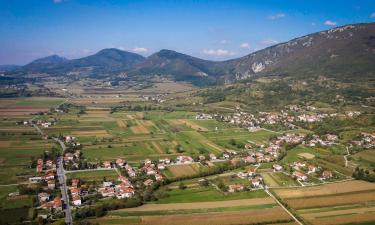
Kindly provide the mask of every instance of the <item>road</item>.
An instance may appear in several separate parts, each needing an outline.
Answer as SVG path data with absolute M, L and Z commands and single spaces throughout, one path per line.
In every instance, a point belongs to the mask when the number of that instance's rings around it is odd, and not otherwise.
M 62 198 L 66 206 L 64 210 L 65 216 L 65 224 L 70 225 L 72 225 L 73 224 L 72 219 L 71 209 L 69 201 L 69 196 L 68 196 L 66 180 L 65 171 L 63 165 L 63 160 L 62 156 L 59 156 L 57 160 L 57 174 L 60 186 L 61 194 L 62 194 Z M 64 142 L 57 138 L 53 138 L 55 141 L 59 143 L 62 149 L 62 152 L 64 152 L 66 148 Z
M 58 180 L 60 185 L 60 189 L 63 201 L 66 206 L 64 210 L 65 218 L 65 224 L 70 225 L 74 224 L 73 223 L 71 209 L 69 201 L 69 198 L 67 189 L 65 171 L 63 165 L 63 159 L 60 155 L 57 159 L 57 172 Z M 34 116 L 29 122 L 37 131 L 40 135 L 44 137 L 46 135 L 45 134 L 42 129 L 32 122 L 39 116 Z M 57 142 L 58 142 L 61 147 L 62 151 L 62 155 L 65 151 L 66 147 L 63 141 L 62 141 L 57 138 L 52 138 Z M 67 102 L 68 100 L 68 99 L 63 102 L 54 108 L 56 109 L 61 105 Z

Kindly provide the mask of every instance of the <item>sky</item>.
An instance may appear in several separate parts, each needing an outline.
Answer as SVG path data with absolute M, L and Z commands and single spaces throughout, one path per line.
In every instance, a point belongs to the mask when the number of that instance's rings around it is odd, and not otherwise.
M 375 0 L 245 0 L 171 0 L 167 1 L 149 0 L 118 1 L 112 0 L 0 0 L 0 65 L 9 64 L 23 65 L 35 59 L 55 54 L 71 59 L 78 58 L 93 54 L 104 48 L 116 48 L 137 53 L 148 56 L 162 49 L 170 49 L 204 59 L 217 60 L 223 60 L 240 57 L 269 46 L 311 33 L 353 23 L 375 22 Z

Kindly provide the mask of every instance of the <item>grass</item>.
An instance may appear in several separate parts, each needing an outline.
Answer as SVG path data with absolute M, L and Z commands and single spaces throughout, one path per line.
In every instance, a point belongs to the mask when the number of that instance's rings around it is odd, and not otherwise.
M 163 198 L 154 203 L 162 204 L 169 203 L 177 203 L 198 202 L 218 201 L 233 200 L 251 198 L 256 198 L 265 197 L 268 195 L 262 190 L 251 191 L 247 191 L 232 193 L 223 193 L 211 187 L 203 188 L 200 187 L 196 188 L 188 188 L 183 190 L 177 189 L 172 190 L 168 191 L 168 197 Z
M 97 171 L 85 171 L 79 172 L 67 173 L 67 178 L 70 179 L 74 178 L 78 178 L 91 181 L 99 181 L 104 179 L 104 177 L 107 179 L 116 179 L 118 176 L 117 172 L 113 170 L 99 170 Z

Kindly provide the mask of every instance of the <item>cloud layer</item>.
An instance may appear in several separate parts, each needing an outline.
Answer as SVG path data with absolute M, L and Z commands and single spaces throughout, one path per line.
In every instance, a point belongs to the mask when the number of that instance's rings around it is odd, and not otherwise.
M 324 25 L 331 26 L 336 26 L 337 24 L 338 23 L 330 20 L 326 20 L 324 23 Z
M 268 16 L 269 21 L 270 20 L 274 20 L 283 18 L 287 15 L 283 13 L 279 13 L 277 14 Z
M 148 49 L 143 47 L 136 47 L 132 49 L 133 52 L 140 53 L 144 53 L 148 52 Z
M 212 56 L 221 57 L 230 56 L 234 55 L 234 53 L 228 50 L 222 49 L 205 49 L 204 51 L 203 49 L 203 54 Z

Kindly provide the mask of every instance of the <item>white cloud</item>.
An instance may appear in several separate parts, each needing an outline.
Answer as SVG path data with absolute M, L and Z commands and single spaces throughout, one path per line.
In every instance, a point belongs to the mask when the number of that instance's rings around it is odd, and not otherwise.
M 132 51 L 138 53 L 144 53 L 148 52 L 148 49 L 143 47 L 135 47 L 135 49 L 134 47 Z
M 375 12 L 373 12 L 370 16 L 370 18 L 375 18 Z
M 274 45 L 279 43 L 279 41 L 271 39 L 266 39 L 260 42 L 262 43 L 260 44 L 265 45 Z
M 205 49 L 204 51 L 203 49 L 203 54 L 209 55 L 212 56 L 221 57 L 226 56 L 230 56 L 234 55 L 234 53 L 228 50 L 220 49 Z
M 330 20 L 326 20 L 324 23 L 324 25 L 331 26 L 336 26 L 337 24 L 338 23 Z
M 279 13 L 277 14 L 268 16 L 269 21 L 270 20 L 274 20 L 283 18 L 287 15 L 283 13 Z
M 229 41 L 224 39 L 225 40 L 222 40 L 218 43 L 223 44 L 229 44 L 230 42 Z
M 245 42 L 246 43 L 242 43 L 240 46 L 240 48 L 250 49 L 248 48 L 250 48 L 250 44 Z

